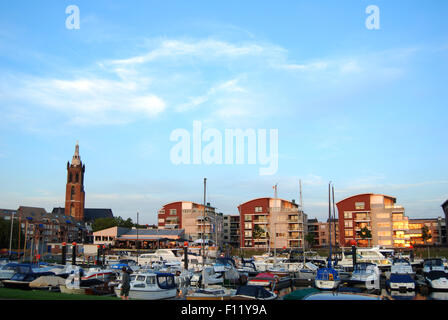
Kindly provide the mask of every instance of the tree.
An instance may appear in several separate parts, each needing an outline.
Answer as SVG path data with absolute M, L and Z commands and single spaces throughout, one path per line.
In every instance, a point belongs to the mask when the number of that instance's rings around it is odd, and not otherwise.
M 432 238 L 431 232 L 430 231 L 428 227 L 429 226 L 424 225 L 422 228 L 422 238 L 426 245 L 428 250 L 428 259 L 430 255 L 430 250 L 428 244 L 427 246 L 427 241 Z
M 258 239 L 266 236 L 266 231 L 259 226 L 260 225 L 255 225 L 254 229 L 253 230 L 253 237 L 254 239 Z
M 366 227 L 368 226 L 363 227 L 360 231 L 360 235 L 363 240 L 368 239 L 369 245 L 370 247 L 370 240 L 372 237 L 371 230 Z
M 92 226 L 92 228 L 94 232 L 105 229 L 113 227 L 120 227 L 132 229 L 131 228 L 137 225 L 133 223 L 133 222 L 131 218 L 124 220 L 122 217 L 118 216 L 119 217 L 107 218 L 99 218 L 95 220 Z
M 117 226 L 117 222 L 115 218 L 111 218 L 107 217 L 108 218 L 99 218 L 95 220 L 92 226 L 93 232 L 106 229 Z
M 0 218 L 0 248 L 8 248 L 9 251 L 10 238 L 11 230 L 11 221 L 8 221 L 3 218 Z M 17 249 L 19 248 L 18 240 L 19 238 L 19 224 L 18 220 L 14 220 L 13 225 L 12 248 L 12 250 Z M 20 237 L 21 241 L 20 248 L 24 247 L 23 246 L 24 242 L 24 232 L 20 231 L 21 233 Z
M 312 247 L 315 241 L 314 234 L 312 233 L 307 233 L 305 236 L 305 240 L 308 244 L 311 248 Z

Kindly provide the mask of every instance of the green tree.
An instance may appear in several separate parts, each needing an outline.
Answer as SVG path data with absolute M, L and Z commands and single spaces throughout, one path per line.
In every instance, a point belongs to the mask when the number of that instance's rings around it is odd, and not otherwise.
M 95 220 L 92 226 L 93 231 L 95 232 L 101 230 L 107 229 L 113 227 L 118 226 L 117 220 L 114 218 L 99 218 Z
M 427 246 L 428 254 L 428 259 L 430 255 L 430 250 L 428 245 L 427 245 L 427 241 L 432 238 L 432 236 L 428 227 L 429 226 L 424 225 L 422 228 L 422 238 L 425 243 L 426 247 Z
M 370 241 L 372 237 L 372 235 L 371 230 L 366 227 L 368 226 L 363 227 L 360 231 L 360 235 L 363 240 L 368 239 L 369 245 L 370 247 Z
M 307 244 L 308 244 L 310 248 L 311 247 L 313 246 L 315 242 L 314 233 L 312 233 L 310 232 L 305 235 L 305 240 Z
M 92 226 L 93 231 L 95 232 L 101 230 L 102 230 L 113 227 L 118 227 L 131 228 L 135 226 L 136 226 L 133 222 L 131 218 L 124 220 L 122 217 L 118 216 L 119 217 L 107 218 L 99 218 L 95 220 Z
M 11 221 L 5 220 L 4 218 L 0 218 L 0 248 L 5 248 L 9 250 L 10 239 L 11 229 Z M 18 220 L 14 220 L 13 225 L 12 248 L 12 250 L 15 250 L 19 248 L 18 239 L 19 241 L 19 225 Z M 21 242 L 20 246 L 22 249 L 24 242 L 24 232 L 20 231 L 21 232 L 20 237 Z
M 255 239 L 259 239 L 266 236 L 266 231 L 259 226 L 260 225 L 255 225 L 254 229 L 253 230 L 253 238 Z

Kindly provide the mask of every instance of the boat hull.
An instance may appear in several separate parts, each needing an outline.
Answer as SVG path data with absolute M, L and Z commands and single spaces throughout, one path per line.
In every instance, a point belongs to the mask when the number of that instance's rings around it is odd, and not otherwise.
M 321 290 L 333 290 L 337 288 L 339 286 L 340 282 L 341 281 L 327 280 L 315 280 L 315 287 Z
M 30 290 L 29 284 L 30 282 L 21 281 L 11 280 L 3 280 L 2 282 L 4 286 L 4 287 L 13 289 Z
M 129 299 L 144 300 L 158 300 L 174 298 L 177 296 L 177 290 L 175 289 L 169 289 L 165 290 L 150 291 L 138 290 L 130 290 L 129 293 Z M 115 288 L 115 293 L 117 297 L 121 297 L 121 291 L 119 288 Z

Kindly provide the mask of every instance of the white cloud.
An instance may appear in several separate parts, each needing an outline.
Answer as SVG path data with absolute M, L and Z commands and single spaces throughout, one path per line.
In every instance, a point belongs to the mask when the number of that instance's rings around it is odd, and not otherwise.
M 29 111 L 38 108 L 49 109 L 66 115 L 71 123 L 82 124 L 121 124 L 131 122 L 139 117 L 154 118 L 166 109 L 166 102 L 160 97 L 150 92 L 137 81 L 115 80 L 97 77 L 81 78 L 69 80 L 36 77 L 32 76 L 19 79 L 11 84 L 4 82 L 0 85 L 5 93 L 3 97 L 15 104 L 29 106 Z
M 141 64 L 164 58 L 175 58 L 184 56 L 193 56 L 204 59 L 229 58 L 235 58 L 245 56 L 257 56 L 275 51 L 283 51 L 278 47 L 267 47 L 256 43 L 234 44 L 227 42 L 211 39 L 207 39 L 203 40 L 164 40 L 158 43 L 156 48 L 144 54 L 125 59 L 120 59 L 108 61 L 113 65 L 132 65 Z

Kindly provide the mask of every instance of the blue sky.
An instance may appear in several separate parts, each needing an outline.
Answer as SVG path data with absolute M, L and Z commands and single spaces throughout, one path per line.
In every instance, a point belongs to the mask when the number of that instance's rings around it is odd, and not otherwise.
M 86 207 L 112 207 L 114 214 L 135 219 L 137 210 L 143 223 L 156 223 L 156 212 L 164 203 L 180 200 L 202 202 L 204 176 L 208 178 L 207 199 L 225 214 L 236 214 L 238 204 L 253 198 L 273 195 L 272 185 L 278 184 L 279 197 L 298 200 L 298 180 L 302 179 L 304 207 L 309 216 L 324 219 L 328 215 L 327 196 L 328 181 L 334 181 L 336 201 L 358 193 L 372 192 L 395 196 L 410 217 L 436 217 L 442 215 L 441 203 L 448 198 L 447 141 L 448 23 L 446 19 L 447 1 L 323 1 L 166 1 L 18 1 L 0 4 L 0 161 L 0 208 L 14 208 L 23 205 L 51 208 L 64 205 L 66 164 L 72 157 L 75 144 L 79 139 L 81 159 L 86 165 Z M 168 139 L 172 131 L 181 128 L 191 131 L 194 120 L 222 132 L 226 129 L 278 129 L 279 157 L 277 174 L 270 176 L 259 176 L 259 165 L 174 165 L 170 160 L 170 150 L 176 144 Z M 74 4 L 80 9 L 80 30 L 67 30 L 65 8 Z M 380 11 L 380 30 L 368 30 L 365 25 L 368 5 L 376 5 Z

